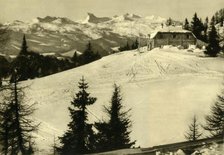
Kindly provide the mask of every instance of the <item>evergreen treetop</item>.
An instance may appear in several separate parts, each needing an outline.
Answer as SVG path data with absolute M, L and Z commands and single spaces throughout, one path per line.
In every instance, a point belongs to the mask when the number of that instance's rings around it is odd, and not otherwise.
M 215 24 L 221 23 L 219 24 L 223 25 L 224 24 L 220 22 L 223 21 L 224 17 L 224 8 L 223 8 L 221 9 L 215 13 L 214 17 L 215 19 Z
M 215 27 L 215 25 L 214 16 L 211 20 L 210 25 L 208 36 L 208 46 L 206 47 L 207 51 L 206 50 L 205 54 L 209 54 L 207 55 L 214 57 L 218 55 L 216 54 L 218 54 L 220 50 L 219 41 L 219 37 Z
M 202 33 L 202 32 L 204 29 L 203 24 L 199 18 L 198 19 L 197 13 L 195 13 L 191 23 L 191 28 L 193 33 L 198 39 L 203 40 Z
M 185 30 L 189 30 L 190 28 L 189 23 L 187 18 L 185 18 L 184 28 Z
M 185 138 L 190 141 L 194 141 L 198 140 L 198 137 L 199 139 L 202 135 L 203 134 L 199 131 L 199 127 L 198 120 L 196 116 L 194 116 L 192 120 L 192 122 L 189 126 L 189 130 L 190 131 L 186 132 Z
M 131 132 L 130 130 L 131 124 L 128 113 L 129 113 L 130 109 L 126 111 L 124 111 L 124 107 L 122 104 L 122 99 L 120 89 L 120 87 L 115 84 L 114 87 L 114 91 L 111 100 L 111 104 L 109 107 L 105 107 L 106 113 L 108 114 L 109 118 L 108 122 L 103 122 L 95 123 L 95 128 L 99 131 L 97 135 L 97 150 L 100 151 L 107 151 L 111 150 L 129 148 L 135 144 L 135 141 L 131 141 L 129 136 Z
M 98 54 L 100 53 L 95 53 L 93 50 L 92 44 L 89 42 L 88 43 L 85 50 L 84 50 L 83 54 L 79 56 L 81 64 L 81 65 L 86 64 L 92 62 L 101 58 L 102 57 Z
M 24 33 L 22 45 L 20 53 L 20 55 L 26 55 L 28 51 L 27 50 L 28 48 L 25 35 Z
M 89 94 L 86 90 L 88 87 L 88 83 L 86 83 L 84 78 L 83 76 L 79 83 L 78 88 L 79 86 L 79 90 L 76 94 L 71 104 L 73 106 L 68 108 L 70 113 L 71 121 L 68 125 L 68 129 L 65 134 L 61 137 L 59 137 L 60 141 L 62 145 L 58 150 L 60 154 L 64 155 L 68 155 L 83 154 L 93 152 L 95 147 L 94 143 L 95 143 L 94 137 L 94 133 L 92 129 L 92 125 L 88 123 L 87 124 L 88 119 L 87 114 L 87 106 L 91 105 L 96 101 L 96 97 L 90 97 L 90 92 Z
M 80 108 L 84 108 L 89 105 L 92 105 L 96 100 L 96 98 L 94 97 L 90 97 L 90 92 L 89 94 L 86 90 L 88 89 L 88 83 L 86 83 L 84 77 L 81 78 L 83 79 L 79 80 L 81 81 L 77 83 L 79 84 L 78 86 L 80 90 L 77 94 L 76 92 L 76 98 L 74 98 L 73 102 L 72 100 L 72 105 L 74 105 L 76 107 Z
M 204 23 L 204 32 L 206 35 L 207 31 L 209 24 L 209 20 L 207 16 Z
M 169 17 L 166 22 L 166 25 L 169 26 L 173 25 L 173 19 L 172 21 L 171 17 Z

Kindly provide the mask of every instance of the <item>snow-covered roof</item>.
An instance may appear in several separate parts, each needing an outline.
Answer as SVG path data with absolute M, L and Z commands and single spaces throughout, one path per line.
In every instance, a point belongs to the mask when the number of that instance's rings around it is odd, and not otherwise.
M 191 31 L 182 29 L 182 27 L 175 27 L 171 26 L 169 27 L 162 28 L 158 30 L 157 30 L 154 32 L 150 34 L 150 39 L 153 39 L 157 34 L 157 33 L 161 32 L 162 33 L 193 33 Z

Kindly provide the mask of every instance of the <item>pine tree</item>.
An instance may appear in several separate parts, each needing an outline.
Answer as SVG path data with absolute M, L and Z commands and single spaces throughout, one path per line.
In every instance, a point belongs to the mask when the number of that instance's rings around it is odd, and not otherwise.
M 28 48 L 25 35 L 23 37 L 22 47 L 21 48 L 20 55 L 25 55 L 29 52 L 27 50 Z
M 168 26 L 171 26 L 173 24 L 173 20 L 169 17 L 166 22 L 167 27 Z
M 139 42 L 137 38 L 135 42 L 135 47 L 136 49 L 139 48 L 140 44 L 139 46 Z
M 133 44 L 132 43 L 132 48 L 130 49 L 134 50 L 132 49 L 137 49 L 139 45 L 138 39 L 137 38 Z
M 218 52 L 219 54 L 220 48 L 219 43 L 219 39 L 214 23 L 215 23 L 214 18 L 214 16 L 211 20 L 210 25 L 210 29 L 208 35 L 208 46 L 206 47 L 207 51 L 206 50 L 205 54 L 209 54 L 208 55 L 213 57 L 217 56 Z
M 219 17 L 219 12 L 216 12 L 214 16 L 214 24 L 218 24 L 219 23 L 220 15 Z
M 202 32 L 204 29 L 203 24 L 199 18 L 198 19 L 197 13 L 195 13 L 191 23 L 191 26 L 192 32 L 196 37 L 197 38 L 201 40 L 203 40 L 202 33 Z
M 208 17 L 206 17 L 204 24 L 204 28 L 203 41 L 207 42 L 208 41 L 208 37 L 207 34 L 209 21 Z
M 1 87 L 1 82 L 3 78 L 7 78 L 9 74 L 10 67 L 10 63 L 4 56 L 0 56 L 0 85 Z
M 224 17 L 224 15 L 221 19 L 220 23 L 220 27 L 223 27 Z
M 88 120 L 87 115 L 87 106 L 94 104 L 96 100 L 96 98 L 92 97 L 90 97 L 90 92 L 89 94 L 86 90 L 88 87 L 88 83 L 86 83 L 84 78 L 83 76 L 79 83 L 79 91 L 76 95 L 76 96 L 71 103 L 72 107 L 69 107 L 71 121 L 68 125 L 68 129 L 65 134 L 61 137 L 59 137 L 59 139 L 62 145 L 58 150 L 62 155 L 67 155 L 82 154 L 92 152 L 94 149 L 93 143 L 94 141 L 94 136 L 92 128 L 92 125 L 87 123 Z
M 10 72 L 12 76 L 11 77 L 11 82 L 13 82 L 15 78 L 14 75 L 15 75 L 14 72 L 15 68 L 17 71 L 17 76 L 16 74 L 18 81 L 20 81 L 25 80 L 29 78 L 32 71 L 30 70 L 29 61 L 30 63 L 28 56 L 26 55 L 30 54 L 27 50 L 28 48 L 25 35 L 24 34 L 21 48 L 19 55 L 18 54 L 15 60 L 14 59 L 11 65 L 11 69 Z
M 12 145 L 12 139 L 11 141 L 12 136 L 12 132 L 11 134 L 10 129 L 11 129 L 13 124 L 12 125 L 13 121 L 12 123 L 13 115 L 12 102 L 8 103 L 1 103 L 0 118 L 1 122 L 0 120 L 0 139 L 2 148 L 2 152 L 4 152 L 4 155 L 6 155 L 10 152 L 9 147 L 10 149 L 10 145 Z
M 204 25 L 205 32 L 207 32 L 208 27 L 209 23 L 209 21 L 208 17 L 206 17 Z
M 199 139 L 202 135 L 202 134 L 201 132 L 200 134 L 198 121 L 196 116 L 194 116 L 192 122 L 189 126 L 189 131 L 186 133 L 185 138 L 190 141 L 194 141 L 198 140 L 198 137 Z
M 79 61 L 78 60 L 78 56 L 76 50 L 72 58 L 72 60 L 76 68 L 77 65 L 78 66 Z
M 186 30 L 190 30 L 190 28 L 189 23 L 187 18 L 185 19 L 184 28 Z
M 34 108 L 35 104 L 30 104 L 32 105 L 25 104 L 23 100 L 24 96 L 24 92 L 21 90 L 23 89 L 22 87 L 18 87 L 16 72 L 15 73 L 15 78 L 13 82 L 13 88 L 12 92 L 14 115 L 14 119 L 13 121 L 14 127 L 13 127 L 15 135 L 14 136 L 14 147 L 13 145 L 14 150 L 11 150 L 16 153 L 16 154 L 20 152 L 24 155 L 27 154 L 28 149 L 29 151 L 29 146 L 32 132 L 37 130 L 38 125 L 34 125 L 32 120 L 28 117 L 32 115 L 35 109 Z
M 87 45 L 87 46 L 83 53 L 80 57 L 81 64 L 86 64 L 92 62 L 101 58 L 102 57 L 98 54 L 100 53 L 94 53 L 91 43 L 89 42 Z
M 27 105 L 29 104 L 24 103 L 24 99 L 23 101 L 24 95 L 23 88 L 18 85 L 18 81 L 16 74 L 16 70 L 14 73 L 14 80 L 12 84 L 7 87 L 7 90 L 11 91 L 10 92 L 10 96 L 7 97 L 5 103 L 7 103 L 2 110 L 1 108 L 1 131 L 0 138 L 1 142 L 3 140 L 5 145 L 3 147 L 5 152 L 9 152 L 14 155 L 20 154 L 25 155 L 29 154 L 29 149 L 30 145 L 31 135 L 32 132 L 37 130 L 38 125 L 34 125 L 33 121 L 29 118 L 35 110 L 34 107 L 35 104 Z
M 131 50 L 133 46 L 130 47 L 128 41 L 127 41 L 126 45 L 123 46 L 118 49 L 121 51 L 126 51 Z
M 87 46 L 82 56 L 83 56 L 85 63 L 87 63 L 91 62 L 92 57 L 93 53 L 92 46 L 90 42 L 87 44 Z
M 129 136 L 131 132 L 129 128 L 131 127 L 131 120 L 130 122 L 128 112 L 131 110 L 125 111 L 123 110 L 122 99 L 120 89 L 120 87 L 115 84 L 114 86 L 114 90 L 113 95 L 111 99 L 111 106 L 109 107 L 105 107 L 105 109 L 109 117 L 109 121 L 107 122 L 103 122 L 95 123 L 95 128 L 99 131 L 97 135 L 97 150 L 100 151 L 106 151 L 118 149 L 129 148 L 135 144 L 135 141 L 131 141 Z
M 1 150 L 2 154 L 7 155 L 9 151 L 9 148 L 10 144 L 9 143 L 10 135 L 9 131 L 12 125 L 12 113 L 11 104 L 10 106 L 8 105 L 12 103 L 13 102 L 7 103 L 4 101 L 2 100 L 5 100 L 4 93 L 2 93 L 6 90 L 5 86 L 1 85 L 0 86 L 0 118 L 0 140 Z
M 130 50 L 131 49 L 129 45 L 128 40 L 127 43 L 125 47 L 125 50 Z
M 206 121 L 206 125 L 203 128 L 208 131 L 209 131 L 212 137 L 224 137 L 224 96 L 222 91 L 222 94 L 217 96 L 217 100 L 211 108 L 211 113 L 205 117 Z
M 210 27 L 212 25 L 215 25 L 215 18 L 214 15 L 211 19 L 210 23 Z

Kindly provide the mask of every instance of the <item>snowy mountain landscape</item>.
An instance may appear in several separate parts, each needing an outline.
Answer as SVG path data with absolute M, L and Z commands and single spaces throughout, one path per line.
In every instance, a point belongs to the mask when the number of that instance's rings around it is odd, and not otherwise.
M 126 14 L 118 16 L 111 17 L 96 17 L 93 13 L 88 13 L 86 19 L 78 21 L 73 21 L 67 18 L 63 17 L 55 17 L 47 16 L 43 18 L 38 17 L 30 21 L 25 22 L 16 20 L 11 23 L 6 23 L 1 26 L 0 25 L 0 29 L 6 29 L 7 33 L 0 37 L 6 38 L 8 40 L 6 45 L 4 45 L 4 51 L 2 47 L 0 53 L 4 54 L 13 55 L 18 55 L 21 44 L 21 38 L 25 33 L 30 46 L 30 50 L 37 52 L 48 54 L 55 54 L 73 56 L 74 51 L 78 51 L 83 52 L 84 49 L 89 40 L 91 41 L 94 47 L 94 50 L 100 52 L 101 55 L 107 55 L 113 52 L 113 47 L 119 47 L 125 45 L 128 40 L 131 44 L 141 33 L 143 38 L 147 37 L 149 33 L 150 33 L 163 23 L 165 22 L 165 18 L 153 16 L 141 17 L 137 15 L 131 14 Z
M 217 66 L 224 65 L 223 58 L 215 58 L 203 57 L 203 52 L 196 48 L 193 53 L 186 50 L 180 50 L 175 47 L 171 47 L 167 46 L 162 49 L 157 48 L 149 51 L 143 48 L 140 54 L 138 50 L 132 51 L 127 51 L 107 56 L 95 62 L 67 71 L 39 79 L 31 80 L 23 82 L 23 85 L 30 85 L 26 93 L 31 103 L 37 102 L 37 110 L 34 116 L 37 121 L 41 123 L 39 131 L 36 134 L 37 139 L 36 144 L 40 150 L 50 152 L 52 148 L 54 136 L 60 136 L 66 130 L 66 126 L 70 119 L 68 113 L 67 109 L 77 89 L 77 83 L 82 76 L 86 78 L 90 86 L 89 90 L 92 95 L 98 98 L 96 103 L 88 109 L 90 111 L 89 116 L 89 121 L 92 122 L 107 118 L 102 109 L 104 105 L 109 105 L 110 97 L 112 93 L 112 87 L 114 82 L 121 86 L 124 104 L 127 108 L 131 108 L 132 131 L 131 138 L 137 140 L 136 146 L 146 147 L 174 142 L 183 141 L 185 132 L 187 127 L 186 122 L 190 122 L 193 115 L 197 114 L 202 122 L 204 122 L 203 118 L 205 114 L 209 112 L 210 107 L 215 100 L 222 87 L 224 69 Z
M 2 13 L 0 17 L 0 155 L 80 155 L 84 154 L 99 155 L 192 155 L 224 155 L 224 149 L 224 8 L 219 7 L 224 5 L 222 0 L 211 2 L 204 0 L 195 1 L 191 0 L 180 2 L 176 0 L 169 1 L 153 0 L 129 1 L 109 0 L 105 1 L 99 0 L 75 0 L 57 0 L 45 2 L 38 0 L 29 1 L 25 0 L 18 1 L 11 0 L 0 3 Z

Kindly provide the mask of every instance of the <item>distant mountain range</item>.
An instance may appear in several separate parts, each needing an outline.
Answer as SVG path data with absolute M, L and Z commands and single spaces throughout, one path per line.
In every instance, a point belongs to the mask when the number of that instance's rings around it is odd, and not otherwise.
M 75 51 L 82 52 L 85 48 L 86 44 L 91 40 L 94 50 L 99 52 L 102 55 L 107 55 L 111 53 L 117 47 L 125 45 L 128 40 L 130 44 L 135 41 L 135 40 L 139 35 L 144 38 L 163 23 L 165 23 L 166 19 L 161 17 L 152 16 L 144 17 L 132 14 L 125 14 L 120 16 L 108 17 L 96 17 L 93 13 L 88 13 L 87 19 L 80 21 L 73 21 L 67 18 L 47 16 L 43 18 L 38 17 L 30 21 L 25 22 L 16 20 L 11 23 L 7 23 L 0 25 L 0 29 L 6 29 L 5 33 L 0 35 L 0 40 L 6 40 L 6 43 L 0 45 L 0 54 L 5 55 L 17 55 L 20 49 L 22 40 L 23 34 L 25 34 L 27 39 L 28 45 L 30 50 L 48 55 L 53 55 L 72 56 Z

